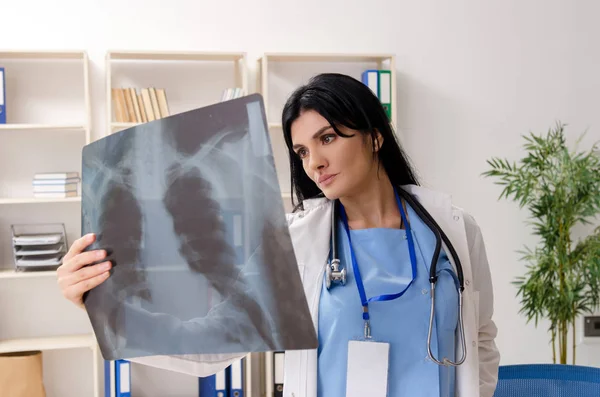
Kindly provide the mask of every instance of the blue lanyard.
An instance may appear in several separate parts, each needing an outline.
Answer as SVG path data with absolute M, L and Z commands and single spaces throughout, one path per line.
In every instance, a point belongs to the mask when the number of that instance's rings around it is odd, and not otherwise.
M 358 290 L 363 308 L 363 319 L 365 322 L 365 337 L 370 339 L 370 318 L 368 308 L 368 303 L 375 301 L 388 301 L 400 298 L 408 289 L 412 284 L 416 278 L 416 256 L 414 244 L 410 226 L 407 220 L 405 212 L 400 199 L 396 191 L 394 191 L 396 199 L 406 231 L 408 241 L 410 258 L 412 271 L 412 278 L 408 285 L 401 292 L 394 294 L 388 294 L 376 296 L 367 299 L 363 283 L 358 266 L 355 254 L 352 245 L 350 232 L 346 213 L 344 207 L 340 204 L 340 214 L 343 221 L 348 239 L 353 269 L 355 276 Z

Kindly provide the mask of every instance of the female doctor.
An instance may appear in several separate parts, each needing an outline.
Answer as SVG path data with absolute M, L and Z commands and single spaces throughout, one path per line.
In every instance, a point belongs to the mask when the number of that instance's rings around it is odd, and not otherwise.
M 414 172 L 398 143 L 380 101 L 366 85 L 350 77 L 337 74 L 321 74 L 296 90 L 287 101 L 282 116 L 283 133 L 289 151 L 292 187 L 298 206 L 288 217 L 289 228 L 307 299 L 319 340 L 319 349 L 287 351 L 285 356 L 284 397 L 340 397 L 348 395 L 373 395 L 377 389 L 387 391 L 387 396 L 469 396 L 492 397 L 496 388 L 499 356 L 495 343 L 497 329 L 492 319 L 494 294 L 481 231 L 472 217 L 452 204 L 450 196 L 420 187 Z M 109 275 L 110 263 L 83 267 L 97 260 L 96 251 L 82 252 L 93 240 L 94 236 L 85 236 L 73 243 L 58 272 L 58 283 L 65 297 L 83 308 L 82 294 L 103 282 Z M 175 357 L 150 357 L 136 361 L 200 376 L 208 376 L 226 367 L 240 355 L 202 355 L 192 360 Z M 446 237 L 442 247 L 436 246 L 436 226 Z M 366 383 L 373 393 L 361 391 Z M 431 276 L 435 279 L 435 288 L 431 288 Z

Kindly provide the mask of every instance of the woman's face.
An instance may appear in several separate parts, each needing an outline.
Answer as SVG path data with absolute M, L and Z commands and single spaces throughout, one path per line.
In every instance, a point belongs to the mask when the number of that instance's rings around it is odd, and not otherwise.
M 377 162 L 373 155 L 370 135 L 365 135 L 340 125 L 339 130 L 346 135 L 353 135 L 348 138 L 338 136 L 325 118 L 315 111 L 310 110 L 302 113 L 293 123 L 291 127 L 291 135 L 294 151 L 302 161 L 304 171 L 317 185 L 329 199 L 337 199 L 354 195 L 368 187 L 369 181 L 376 177 L 377 169 Z

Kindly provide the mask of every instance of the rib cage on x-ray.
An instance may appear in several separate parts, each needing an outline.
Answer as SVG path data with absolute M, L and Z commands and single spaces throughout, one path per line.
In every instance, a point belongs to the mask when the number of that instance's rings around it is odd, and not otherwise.
M 86 146 L 83 155 L 82 233 L 94 232 L 98 234 L 97 242 L 89 249 L 106 248 L 114 265 L 109 279 L 86 295 L 85 303 L 104 357 L 110 359 L 166 354 L 222 353 L 314 348 L 316 344 L 315 332 L 308 310 L 286 224 L 260 96 L 254 95 L 162 119 L 123 131 Z

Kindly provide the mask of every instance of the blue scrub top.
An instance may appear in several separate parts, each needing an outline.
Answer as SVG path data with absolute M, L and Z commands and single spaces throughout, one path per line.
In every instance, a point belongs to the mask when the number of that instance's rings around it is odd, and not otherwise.
M 390 343 L 388 383 L 388 397 L 410 396 L 415 397 L 454 397 L 455 368 L 437 365 L 427 357 L 427 337 L 431 299 L 430 295 L 429 270 L 435 245 L 435 236 L 411 208 L 407 206 L 407 214 L 412 231 L 417 259 L 417 273 L 415 281 L 405 294 L 396 300 L 369 303 L 372 340 Z M 364 322 L 362 318 L 362 307 L 352 268 L 348 239 L 342 221 L 338 219 L 337 230 L 338 253 L 342 266 L 347 270 L 347 282 L 345 286 L 337 285 L 328 290 L 323 283 L 319 309 L 318 336 L 319 340 L 318 357 L 318 397 L 344 397 L 346 393 L 347 351 L 349 340 L 363 339 Z M 406 230 L 386 228 L 351 230 L 352 244 L 368 298 L 378 295 L 399 293 L 410 283 L 412 276 Z M 458 328 L 458 281 L 446 254 L 442 249 L 437 265 L 438 281 L 436 285 L 436 309 L 432 340 L 432 351 L 438 360 L 447 357 L 455 361 L 455 335 Z

